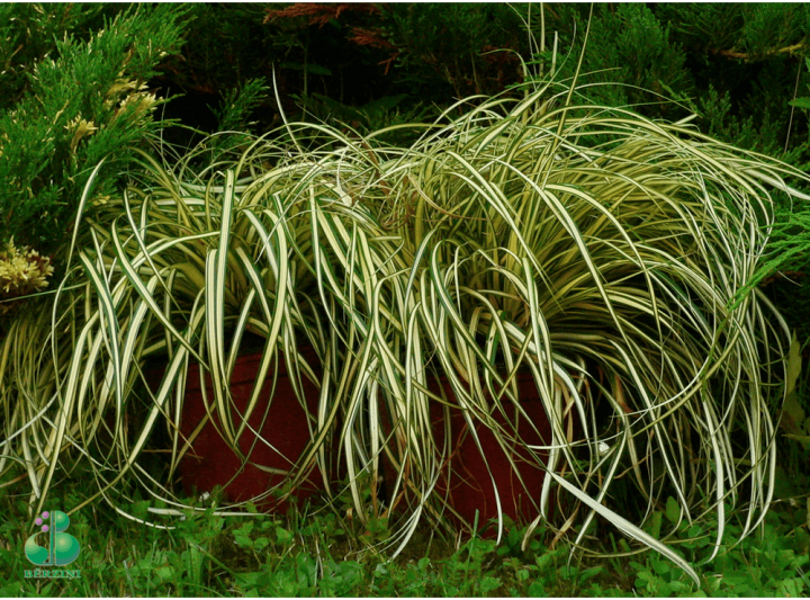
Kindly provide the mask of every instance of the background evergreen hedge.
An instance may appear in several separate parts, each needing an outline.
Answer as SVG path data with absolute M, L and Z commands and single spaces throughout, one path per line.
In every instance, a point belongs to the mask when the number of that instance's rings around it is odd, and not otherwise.
M 207 131 L 244 126 L 252 120 L 256 131 L 264 131 L 280 120 L 274 96 L 260 85 L 270 83 L 274 67 L 282 104 L 288 116 L 312 119 L 338 119 L 361 129 L 436 114 L 459 96 L 500 93 L 524 78 L 519 56 L 534 59 L 528 70 L 536 73 L 541 63 L 548 74 L 556 35 L 558 77 L 571 76 L 584 39 L 588 4 L 513 5 L 497 4 L 219 4 L 182 7 L 62 4 L 5 4 L 0 7 L 0 89 L 0 176 L 6 184 L 0 191 L 0 245 L 12 235 L 49 253 L 59 246 L 88 168 L 105 155 L 122 156 L 123 149 L 167 124 L 160 119 L 180 118 L 185 125 Z M 804 166 L 808 160 L 807 109 L 789 105 L 794 98 L 808 95 L 810 76 L 805 65 L 810 9 L 804 4 L 661 4 L 596 4 L 583 69 L 587 83 L 618 82 L 626 85 L 589 87 L 594 100 L 614 105 L 647 104 L 636 109 L 648 116 L 679 119 L 695 111 L 703 133 Z M 127 95 L 149 93 L 172 101 L 156 112 L 138 113 L 135 101 L 126 120 L 115 116 Z M 189 144 L 194 134 L 176 127 L 163 133 L 169 140 Z M 75 139 L 76 131 L 67 124 L 84 118 L 92 129 Z M 525 29 L 524 22 L 530 22 L 534 42 Z M 109 174 L 122 170 L 110 163 Z M 241 90 L 250 98 L 237 100 Z M 543 52 L 536 44 L 545 39 Z

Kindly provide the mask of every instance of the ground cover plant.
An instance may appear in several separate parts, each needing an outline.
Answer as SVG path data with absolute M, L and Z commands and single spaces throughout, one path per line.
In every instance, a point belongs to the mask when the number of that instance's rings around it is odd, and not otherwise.
M 550 597 L 672 597 L 699 596 L 722 597 L 800 597 L 810 590 L 807 561 L 808 549 L 807 511 L 782 504 L 769 513 L 761 532 L 736 543 L 742 528 L 736 523 L 728 528 L 725 543 L 716 561 L 701 568 L 699 586 L 681 571 L 653 553 L 631 554 L 608 559 L 579 554 L 572 559 L 567 546 L 553 543 L 553 535 L 542 527 L 533 534 L 529 547 L 521 548 L 524 530 L 512 527 L 501 546 L 490 539 L 443 539 L 427 528 L 420 530 L 414 548 L 393 561 L 367 549 L 366 530 L 343 515 L 316 505 L 299 506 L 285 515 L 260 515 L 235 518 L 215 515 L 209 501 L 186 500 L 208 510 L 183 512 L 168 520 L 174 526 L 170 531 L 148 528 L 98 507 L 88 507 L 71 516 L 70 531 L 81 541 L 82 551 L 74 566 L 81 574 L 74 580 L 26 580 L 22 573 L 31 567 L 19 549 L 29 534 L 25 498 L 3 492 L 1 502 L 5 516 L 0 545 L 0 567 L 6 576 L 0 590 L 7 597 L 173 596 L 234 597 L 250 596 L 467 597 Z M 681 524 L 687 534 L 680 548 L 687 555 L 699 555 L 714 538 L 711 520 L 700 527 Z M 80 482 L 66 480 L 56 487 L 52 501 L 64 506 L 79 502 L 90 490 L 83 490 Z M 673 499 L 669 510 L 654 513 L 649 532 L 678 522 Z M 135 496 L 132 511 L 145 518 L 151 510 L 171 510 Z M 609 535 L 603 544 L 628 552 L 623 541 Z

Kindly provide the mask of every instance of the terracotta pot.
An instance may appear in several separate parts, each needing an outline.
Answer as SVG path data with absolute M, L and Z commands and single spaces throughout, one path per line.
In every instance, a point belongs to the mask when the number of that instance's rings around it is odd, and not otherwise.
M 448 497 L 451 505 L 470 525 L 474 522 L 476 509 L 479 513 L 478 522 L 480 527 L 497 516 L 496 487 L 499 495 L 503 512 L 516 522 L 526 523 L 537 517 L 539 501 L 545 473 L 523 444 L 546 446 L 551 442 L 551 428 L 530 372 L 522 372 L 515 376 L 521 407 L 528 417 L 518 416 L 517 408 L 509 402 L 504 403 L 507 416 L 496 410 L 492 415 L 499 425 L 507 425 L 507 431 L 512 432 L 517 421 L 517 431 L 524 444 L 512 443 L 505 451 L 497 442 L 494 434 L 480 422 L 475 422 L 475 430 L 479 438 L 482 452 L 478 447 L 461 410 L 457 408 L 450 408 L 451 455 L 444 469 L 444 474 L 437 487 L 436 493 Z M 444 414 L 442 404 L 436 403 L 430 409 L 438 445 L 444 444 Z M 446 380 L 441 380 L 446 396 L 453 398 L 452 388 Z M 548 459 L 548 452 L 534 451 L 543 463 Z M 521 479 L 511 465 L 507 452 L 511 455 Z M 491 472 L 487 472 L 487 463 Z
M 271 375 L 263 386 L 260 404 L 250 416 L 248 423 L 267 443 L 262 442 L 250 429 L 245 428 L 238 441 L 240 450 L 246 456 L 246 463 L 230 448 L 211 421 L 207 422 L 178 466 L 178 471 L 185 493 L 210 491 L 217 485 L 223 486 L 228 501 L 240 501 L 249 499 L 263 493 L 284 481 L 284 475 L 265 472 L 255 465 L 288 471 L 304 451 L 310 439 L 307 415 L 294 392 L 288 375 L 284 358 L 280 355 L 275 394 L 262 424 L 272 384 Z M 261 360 L 261 352 L 240 357 L 235 366 L 230 383 L 230 389 L 233 400 L 232 421 L 236 426 L 248 404 Z M 193 363 L 189 368 L 181 426 L 181 434 L 188 438 L 206 415 L 200 387 L 199 366 Z M 323 489 L 323 480 L 316 466 L 293 494 L 296 498 L 303 499 Z M 318 388 L 302 375 L 303 392 L 311 414 L 317 409 Z M 259 504 L 263 510 L 285 510 L 284 503 L 271 498 Z M 317 356 L 311 348 L 298 349 L 314 370 L 318 364 Z M 209 404 L 214 402 L 210 376 L 206 374 L 207 396 Z M 215 411 L 210 418 L 219 426 L 219 419 Z
M 514 432 L 514 422 L 522 442 L 504 450 L 497 442 L 494 434 L 480 422 L 474 422 L 483 453 L 478 448 L 461 411 L 457 406 L 449 409 L 450 416 L 451 454 L 446 460 L 434 493 L 446 498 L 455 511 L 469 524 L 473 524 L 477 509 L 479 527 L 483 527 L 488 521 L 497 517 L 496 486 L 500 497 L 502 511 L 517 523 L 526 524 L 539 515 L 539 504 L 545 473 L 543 466 L 548 460 L 548 452 L 535 450 L 536 458 L 532 457 L 524 445 L 548 446 L 551 441 L 551 428 L 531 373 L 527 371 L 515 375 L 521 406 L 526 415 L 518 417 L 517 408 L 509 402 L 504 402 L 506 416 L 495 410 L 492 417 L 509 432 Z M 436 443 L 441 447 L 445 439 L 445 415 L 443 404 L 436 402 L 431 405 L 430 411 Z M 438 395 L 440 386 L 444 387 L 445 396 L 452 401 L 454 394 L 450 385 L 444 377 L 428 381 L 428 387 Z M 382 460 L 382 469 L 386 483 L 395 481 L 397 475 L 389 460 Z M 409 503 L 407 496 L 400 496 L 396 499 L 386 498 L 394 503 L 393 512 L 406 510 Z M 381 414 L 384 428 L 390 433 L 392 424 L 386 409 Z M 571 416 L 564 426 L 574 428 L 574 435 L 578 434 L 576 418 Z M 517 468 L 523 483 L 509 461 L 509 454 Z M 553 514 L 553 504 L 548 511 Z M 492 476 L 487 470 L 488 463 Z

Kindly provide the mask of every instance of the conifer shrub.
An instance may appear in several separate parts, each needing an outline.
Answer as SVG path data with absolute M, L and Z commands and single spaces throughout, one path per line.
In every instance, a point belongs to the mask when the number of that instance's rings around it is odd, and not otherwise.
M 1 8 L 8 23 L 3 31 L 6 40 L 19 41 L 24 54 L 16 58 L 8 45 L 4 51 L 5 63 L 15 67 L 3 74 L 3 85 L 12 91 L 0 108 L 0 202 L 0 246 L 5 246 L 11 238 L 46 255 L 57 254 L 66 244 L 80 196 L 92 170 L 103 161 L 91 202 L 101 205 L 114 190 L 125 171 L 130 149 L 163 126 L 154 113 L 162 101 L 147 84 L 170 55 L 176 54 L 182 44 L 185 8 L 167 5 L 129 7 L 109 19 L 102 9 L 75 7 L 36 7 L 12 4 Z M 100 18 L 104 26 L 83 37 L 80 33 Z M 31 61 L 20 65 L 19 59 Z

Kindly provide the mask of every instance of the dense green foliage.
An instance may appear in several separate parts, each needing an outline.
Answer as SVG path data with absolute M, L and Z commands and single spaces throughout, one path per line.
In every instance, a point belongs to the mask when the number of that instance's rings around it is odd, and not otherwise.
M 28 48 L 28 57 L 41 59 L 34 64 L 6 73 L 1 82 L 12 94 L 3 94 L 3 106 L 0 112 L 0 222 L 0 246 L 12 237 L 47 254 L 61 249 L 76 211 L 78 200 L 94 166 L 106 159 L 100 183 L 92 198 L 99 203 L 114 190 L 120 174 L 125 170 L 128 148 L 142 141 L 148 133 L 160 129 L 160 121 L 153 118 L 159 99 L 148 89 L 148 81 L 155 76 L 157 65 L 182 45 L 181 9 L 166 5 L 125 10 L 85 40 L 75 34 L 101 11 L 69 6 L 43 7 L 5 3 L 0 20 L 10 23 L 4 33 L 11 44 L 28 32 L 31 39 L 21 39 L 20 48 Z M 53 21 L 62 22 L 60 36 L 53 38 Z M 14 56 L 5 56 L 6 64 L 15 60 Z M 3 44 L 7 53 L 15 47 Z M 31 29 L 30 19 L 39 24 Z

